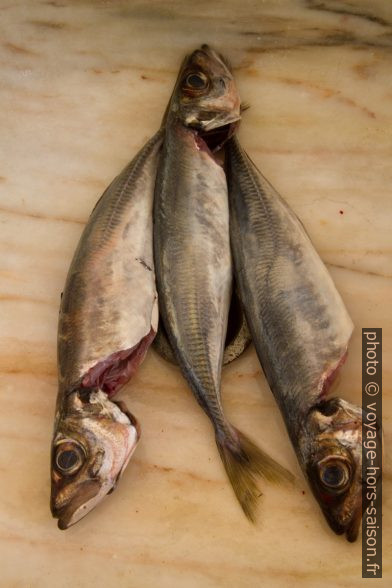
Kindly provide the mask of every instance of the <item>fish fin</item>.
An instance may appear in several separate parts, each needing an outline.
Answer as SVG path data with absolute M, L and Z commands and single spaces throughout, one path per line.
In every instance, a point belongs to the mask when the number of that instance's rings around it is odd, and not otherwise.
M 221 458 L 235 494 L 246 516 L 250 521 L 254 522 L 256 517 L 256 510 L 258 498 L 262 495 L 257 485 L 257 478 L 259 477 L 274 483 L 285 482 L 293 482 L 294 476 L 253 443 L 247 436 L 231 426 L 231 434 L 216 434 L 216 441 Z

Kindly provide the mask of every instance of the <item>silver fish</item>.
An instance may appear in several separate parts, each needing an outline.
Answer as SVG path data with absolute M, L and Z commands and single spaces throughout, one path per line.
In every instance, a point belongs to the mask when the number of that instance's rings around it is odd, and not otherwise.
M 247 325 L 246 320 L 239 301 L 233 289 L 228 319 L 228 325 L 223 356 L 223 366 L 225 366 L 241 356 L 243 352 L 247 349 L 251 342 L 251 336 Z M 157 334 L 153 342 L 152 347 L 167 361 L 173 364 L 177 364 L 176 358 L 166 334 L 162 321 L 160 320 Z
M 338 534 L 346 533 L 348 541 L 356 540 L 361 520 L 362 510 L 361 431 L 362 409 L 338 398 L 326 399 L 330 385 L 346 357 L 348 344 L 353 328 L 353 324 L 328 272 L 314 248 L 300 221 L 276 191 L 260 173 L 240 146 L 237 138 L 233 137 L 226 145 L 226 168 L 229 190 L 231 222 L 231 241 L 237 284 L 249 327 L 258 356 L 272 391 L 279 405 L 300 464 L 331 528 Z
M 58 357 L 59 385 L 52 450 L 51 473 L 52 484 L 51 499 L 52 514 L 59 519 L 58 526 L 64 530 L 82 518 L 114 488 L 129 461 L 140 437 L 140 430 L 136 420 L 122 403 L 113 402 L 111 398 L 132 376 L 142 361 L 157 331 L 158 307 L 153 261 L 152 240 L 152 206 L 157 163 L 162 141 L 162 131 L 159 131 L 145 146 L 108 188 L 96 205 L 84 230 L 70 267 L 61 301 L 58 334 Z
M 170 343 L 179 365 L 197 400 L 212 422 L 220 455 L 236 495 L 247 517 L 253 520 L 257 498 L 260 494 L 256 484 L 256 476 L 260 475 L 270 479 L 276 479 L 286 475 L 286 471 L 260 450 L 244 435 L 233 427 L 224 416 L 220 395 L 221 370 L 232 285 L 232 269 L 229 238 L 229 216 L 226 179 L 223 169 L 216 161 L 210 149 L 217 149 L 233 130 L 233 125 L 240 119 L 240 101 L 232 75 L 224 59 L 204 44 L 184 61 L 166 115 L 165 139 L 157 176 L 154 211 L 154 254 L 161 315 Z

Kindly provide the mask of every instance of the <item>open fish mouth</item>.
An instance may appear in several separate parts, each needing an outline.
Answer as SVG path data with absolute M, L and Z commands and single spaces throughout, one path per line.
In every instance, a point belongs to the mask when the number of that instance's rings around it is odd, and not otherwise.
M 237 119 L 232 122 L 230 122 L 221 126 L 215 127 L 208 130 L 197 122 L 193 124 L 188 125 L 189 127 L 195 135 L 198 147 L 212 154 L 219 152 L 229 139 L 233 136 L 236 131 L 240 121 Z
M 218 113 L 214 116 L 209 113 L 208 117 L 204 118 L 202 114 L 196 118 L 192 120 L 187 121 L 187 126 L 198 129 L 207 133 L 215 130 L 219 130 L 230 125 L 234 123 L 238 123 L 240 119 L 240 114 L 234 114 L 230 116 L 226 113 Z
M 239 119 L 237 119 L 232 122 L 230 122 L 222 126 L 216 127 L 209 130 L 205 128 L 196 129 L 200 138 L 204 141 L 211 152 L 214 153 L 222 148 L 225 143 L 233 136 L 239 124 Z

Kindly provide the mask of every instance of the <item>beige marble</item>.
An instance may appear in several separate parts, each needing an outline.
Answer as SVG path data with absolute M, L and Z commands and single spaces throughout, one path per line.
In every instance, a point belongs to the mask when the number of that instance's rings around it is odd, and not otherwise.
M 349 544 L 329 530 L 300 472 L 281 419 L 252 349 L 223 372 L 223 397 L 228 416 L 299 477 L 295 489 L 264 487 L 258 526 L 251 526 L 242 515 L 223 472 L 208 421 L 194 401 L 178 371 L 151 352 L 137 376 L 121 395 L 143 425 L 142 441 L 118 489 L 101 506 L 68 532 L 59 532 L 49 513 L 49 449 L 56 392 L 56 332 L 59 298 L 73 251 L 91 208 L 108 183 L 158 127 L 183 53 L 206 41 L 230 56 L 244 100 L 252 106 L 243 116 L 241 139 L 255 161 L 302 218 L 346 303 L 356 327 L 336 393 L 359 403 L 361 396 L 361 327 L 384 327 L 384 428 L 386 449 L 392 442 L 391 363 L 391 261 L 392 3 L 388 0 L 301 0 L 101 1 L 57 0 L 50 2 L 1 0 L 1 52 L 0 287 L 0 585 L 6 587 L 171 587 L 356 586 L 361 582 L 361 544 Z M 384 579 L 376 585 L 391 585 L 391 462 L 387 452 L 384 485 Z

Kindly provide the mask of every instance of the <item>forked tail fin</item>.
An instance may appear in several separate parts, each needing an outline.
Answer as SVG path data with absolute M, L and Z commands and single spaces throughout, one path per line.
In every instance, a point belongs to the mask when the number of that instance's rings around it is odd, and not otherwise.
M 237 498 L 247 518 L 251 521 L 255 521 L 257 502 L 261 494 L 257 484 L 257 478 L 263 478 L 273 483 L 294 482 L 294 476 L 259 448 L 248 438 L 232 426 L 230 432 L 216 433 L 216 441 L 221 458 L 230 481 Z

